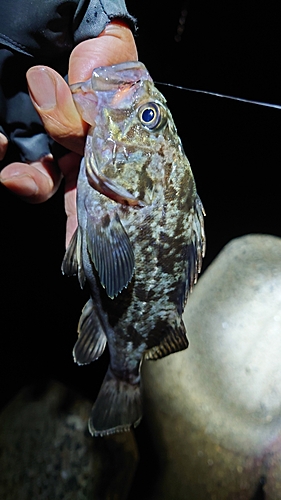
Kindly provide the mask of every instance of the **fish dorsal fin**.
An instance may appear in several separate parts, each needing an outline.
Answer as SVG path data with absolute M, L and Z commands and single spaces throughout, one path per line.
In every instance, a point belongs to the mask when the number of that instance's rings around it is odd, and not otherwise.
M 205 214 L 202 202 L 197 194 L 193 208 L 192 231 L 192 236 L 191 241 L 189 240 L 185 248 L 185 253 L 184 257 L 186 264 L 185 278 L 182 284 L 182 290 L 180 294 L 180 301 L 178 310 L 179 314 L 182 314 L 190 293 L 192 292 L 193 288 L 197 281 L 199 273 L 201 272 L 202 260 L 205 254 L 205 242 L 204 221 L 203 219 Z
M 186 334 L 186 330 L 183 321 L 181 320 L 178 325 L 174 326 L 168 324 L 166 328 L 167 333 L 158 345 L 154 346 L 145 353 L 145 359 L 150 360 L 156 360 L 164 357 L 170 354 L 183 350 L 187 348 L 189 344 Z
M 99 276 L 101 284 L 105 289 L 108 296 L 112 299 L 125 288 L 131 280 L 134 272 L 134 254 L 132 246 L 128 236 L 123 226 L 117 213 L 111 215 L 107 214 L 98 220 L 94 220 L 90 217 L 88 218 L 87 233 L 87 245 L 92 261 Z
M 78 275 L 78 277 L 81 288 L 83 288 L 86 279 L 84 273 L 82 264 L 81 251 L 81 233 L 78 227 L 73 235 L 65 254 L 62 264 L 61 269 L 63 274 L 67 276 L 71 276 Z
M 99 358 L 104 351 L 107 341 L 105 334 L 99 319 L 96 313 L 92 299 L 89 299 L 82 311 L 78 326 L 78 332 L 79 336 L 73 350 L 73 356 L 76 363 L 80 365 L 89 363 Z

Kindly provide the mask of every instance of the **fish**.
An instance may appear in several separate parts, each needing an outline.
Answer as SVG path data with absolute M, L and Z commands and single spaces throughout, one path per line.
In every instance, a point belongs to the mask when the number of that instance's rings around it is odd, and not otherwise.
M 145 65 L 137 60 L 94 69 L 90 80 L 70 86 L 74 101 L 81 116 L 90 126 L 81 163 L 77 187 L 77 212 L 78 226 L 63 259 L 62 272 L 68 276 L 77 275 L 81 288 L 87 283 L 91 295 L 83 309 L 78 325 L 78 338 L 73 350 L 74 361 L 80 365 L 88 364 L 100 358 L 107 344 L 110 358 L 108 369 L 89 418 L 89 432 L 96 437 L 129 430 L 139 424 L 143 415 L 141 369 L 143 359 L 156 360 L 189 347 L 182 316 L 186 302 L 200 272 L 205 251 L 204 209 L 197 192 L 194 177 L 165 98 L 156 87 Z

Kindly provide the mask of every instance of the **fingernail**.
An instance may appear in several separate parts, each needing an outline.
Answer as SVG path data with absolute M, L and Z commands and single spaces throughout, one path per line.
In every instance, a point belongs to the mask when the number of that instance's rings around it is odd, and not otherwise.
M 38 187 L 33 178 L 27 175 L 16 175 L 5 178 L 1 173 L 0 179 L 1 183 L 7 188 L 14 193 L 20 196 L 28 197 L 35 196 L 38 192 Z
M 28 72 L 27 79 L 30 93 L 32 98 L 38 106 L 42 109 L 49 109 L 53 108 L 56 104 L 56 83 L 53 77 L 50 73 L 47 68 L 33 68 Z

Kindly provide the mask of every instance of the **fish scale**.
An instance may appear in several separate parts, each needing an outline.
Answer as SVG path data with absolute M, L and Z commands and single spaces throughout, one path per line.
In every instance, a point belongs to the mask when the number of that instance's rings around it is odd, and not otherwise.
M 62 267 L 63 272 L 68 275 L 78 274 L 81 286 L 88 281 L 91 296 L 82 312 L 78 329 L 79 336 L 74 349 L 74 359 L 79 364 L 87 364 L 99 358 L 107 342 L 110 356 L 109 367 L 89 419 L 89 430 L 96 437 L 127 430 L 140 422 L 142 414 L 141 366 L 143 359 L 157 359 L 186 348 L 188 342 L 182 318 L 183 309 L 189 293 L 197 279 L 205 249 L 205 241 L 202 204 L 197 194 L 193 175 L 164 97 L 156 88 L 144 65 L 139 62 L 129 62 L 113 66 L 97 68 L 89 81 L 70 87 L 77 107 L 83 118 L 91 124 L 86 142 L 84 158 L 81 163 L 77 189 L 77 206 L 78 228 L 66 252 Z

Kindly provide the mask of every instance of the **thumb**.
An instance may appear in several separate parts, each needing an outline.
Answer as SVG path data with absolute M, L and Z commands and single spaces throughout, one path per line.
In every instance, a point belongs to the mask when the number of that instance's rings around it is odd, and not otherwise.
M 48 134 L 55 140 L 67 148 L 80 154 L 83 154 L 84 138 L 87 128 L 86 124 L 82 120 L 73 101 L 71 92 L 65 80 L 55 71 L 49 67 L 41 66 L 36 66 L 29 69 L 27 73 L 27 80 L 31 99 L 35 108 L 39 115 Z
M 88 127 L 80 116 L 73 101 L 71 92 L 67 84 L 61 76 L 51 68 L 43 66 L 34 66 L 27 73 L 27 80 L 31 99 L 40 117 L 47 132 L 53 139 L 72 151 L 83 154 L 84 140 Z M 69 63 L 69 84 L 84 81 L 90 78 L 94 68 L 104 65 L 109 65 L 137 59 L 137 52 L 133 36 L 129 28 L 120 21 L 115 21 L 106 26 L 106 27 L 99 37 L 81 42 L 72 52 Z
M 70 56 L 69 71 L 69 84 L 85 81 L 90 78 L 94 69 L 100 66 L 106 66 L 127 61 L 134 61 L 138 59 L 137 50 L 131 30 L 121 21 L 114 21 L 105 27 L 104 31 L 97 38 L 84 41 L 77 45 Z

